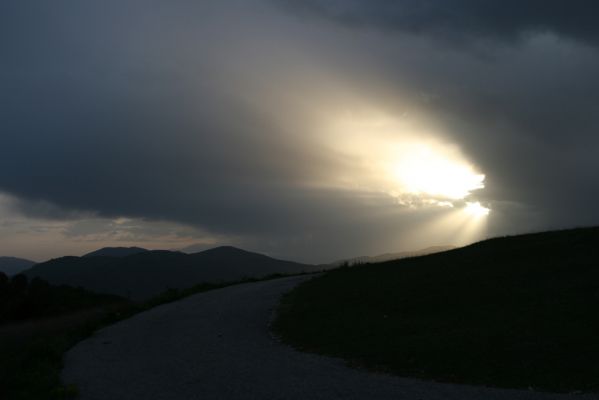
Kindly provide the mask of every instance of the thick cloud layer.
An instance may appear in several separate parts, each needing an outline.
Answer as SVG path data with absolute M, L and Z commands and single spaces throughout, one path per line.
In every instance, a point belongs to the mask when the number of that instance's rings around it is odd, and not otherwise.
M 599 145 L 599 86 L 595 28 L 591 23 L 595 3 L 570 2 L 567 8 L 550 1 L 520 3 L 459 1 L 398 2 L 268 1 L 144 2 L 133 0 L 92 3 L 64 0 L 34 5 L 14 0 L 0 4 L 0 124 L 0 190 L 14 199 L 10 212 L 27 220 L 60 222 L 63 238 L 72 239 L 96 228 L 100 234 L 122 217 L 137 221 L 118 230 L 147 230 L 152 237 L 162 237 L 154 231 L 181 229 L 185 247 L 191 241 L 235 244 L 275 255 L 310 261 L 451 243 L 456 237 L 449 228 L 432 228 L 424 235 L 421 227 L 431 225 L 443 210 L 405 208 L 379 184 L 369 169 L 380 157 L 369 143 L 430 135 L 459 147 L 466 158 L 486 176 L 486 188 L 473 197 L 492 208 L 487 235 L 598 223 L 599 163 L 595 153 Z M 349 115 L 360 132 L 340 132 L 332 127 Z M 447 38 L 464 43 L 477 42 L 477 46 L 449 46 Z M 1 226 L 0 234 L 10 235 L 10 225 Z M 382 129 L 374 120 L 393 121 Z M 89 220 L 84 233 L 76 227 Z
M 490 0 L 400 0 L 396 1 L 376 0 L 371 1 L 355 0 L 276 0 L 293 10 L 309 15 L 315 15 L 342 22 L 350 26 L 366 26 L 384 30 L 396 30 L 417 34 L 434 35 L 447 38 L 463 40 L 482 39 L 495 39 L 511 41 L 534 34 L 551 32 L 560 35 L 596 44 L 599 39 L 599 28 L 594 17 L 599 10 L 599 5 L 593 0 L 577 0 L 565 2 L 561 0 L 529 0 L 524 2 L 515 0 L 502 1 Z

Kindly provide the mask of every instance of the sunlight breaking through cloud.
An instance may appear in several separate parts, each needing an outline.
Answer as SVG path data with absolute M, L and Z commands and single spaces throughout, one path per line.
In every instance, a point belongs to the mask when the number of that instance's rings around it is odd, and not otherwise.
M 333 150 L 352 160 L 354 164 L 359 165 L 359 169 L 339 179 L 340 183 L 354 187 L 386 193 L 394 198 L 400 205 L 415 209 L 434 207 L 451 208 L 463 208 L 468 212 L 464 215 L 481 216 L 488 214 L 489 209 L 474 200 L 475 192 L 485 187 L 485 175 L 477 170 L 456 144 L 449 143 L 439 134 L 427 133 L 435 130 L 433 124 L 421 121 L 416 118 L 402 118 L 396 119 L 378 114 L 365 113 L 365 115 L 353 114 L 340 120 L 333 128 L 335 132 Z
M 416 143 L 409 143 L 401 146 L 398 150 L 398 159 L 391 172 L 396 178 L 400 186 L 409 193 L 425 197 L 443 198 L 455 200 L 463 199 L 472 193 L 472 191 L 484 188 L 485 175 L 476 173 L 471 166 L 456 157 L 446 154 L 440 145 L 436 149 L 427 145 Z
M 471 215 L 475 217 L 483 217 L 488 215 L 490 211 L 490 209 L 481 205 L 480 202 L 467 202 L 466 204 L 465 211 Z

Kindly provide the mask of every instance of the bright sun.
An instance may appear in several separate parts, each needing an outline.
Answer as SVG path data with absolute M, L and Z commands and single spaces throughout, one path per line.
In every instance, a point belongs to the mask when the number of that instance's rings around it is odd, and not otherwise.
M 475 200 L 475 192 L 485 187 L 485 176 L 468 159 L 457 144 L 444 141 L 441 135 L 422 133 L 423 129 L 410 123 L 410 119 L 396 119 L 381 115 L 368 116 L 351 114 L 346 118 L 342 118 L 334 125 L 333 134 L 326 134 L 331 140 L 331 148 L 351 161 L 347 164 L 360 167 L 348 173 L 344 172 L 335 176 L 335 184 L 386 193 L 393 197 L 400 205 L 413 209 L 440 207 L 452 209 L 472 222 L 482 222 L 482 218 L 490 213 L 490 209 Z
M 464 210 L 470 215 L 474 217 L 483 217 L 488 215 L 490 211 L 490 209 L 485 207 L 480 204 L 480 202 L 467 202 Z
M 472 191 L 484 188 L 485 175 L 476 173 L 471 166 L 460 160 L 448 151 L 441 148 L 436 149 L 426 145 L 413 144 L 403 148 L 399 157 L 393 168 L 393 173 L 396 179 L 403 189 L 413 194 L 435 197 L 450 200 L 457 200 L 466 198 Z

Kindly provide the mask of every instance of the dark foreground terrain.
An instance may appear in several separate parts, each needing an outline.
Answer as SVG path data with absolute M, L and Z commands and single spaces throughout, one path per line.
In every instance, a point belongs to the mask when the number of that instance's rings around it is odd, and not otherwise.
M 0 272 L 0 399 L 14 400 L 39 399 L 47 400 L 68 398 L 77 392 L 72 388 L 68 388 L 62 385 L 59 376 L 64 352 L 74 344 L 94 332 L 98 327 L 117 320 L 138 307 L 124 299 L 115 296 L 93 293 L 80 288 L 51 285 L 37 278 L 30 281 L 23 275 L 16 275 L 10 279 Z
M 78 395 L 78 387 L 71 385 L 64 385 L 60 379 L 60 372 L 63 367 L 64 353 L 78 342 L 88 337 L 101 327 L 111 324 L 162 304 L 172 302 L 194 294 L 237 283 L 233 282 L 217 284 L 203 283 L 182 290 L 170 289 L 143 303 L 135 303 L 116 296 L 94 293 L 81 288 L 51 285 L 35 277 L 31 282 L 23 275 L 17 275 L 10 280 L 0 272 L 0 399 L 21 400 L 59 400 L 72 399 Z M 277 277 L 274 275 L 265 279 Z
M 275 328 L 285 341 L 301 349 L 344 358 L 357 365 L 401 375 L 442 381 L 519 388 L 530 388 L 563 392 L 577 391 L 596 392 L 599 386 L 599 227 L 491 239 L 463 248 L 417 258 L 339 269 L 302 284 L 285 297 Z
M 82 400 L 262 400 L 267 399 L 296 400 L 392 400 L 479 400 L 587 399 L 593 396 L 550 395 L 528 391 L 502 390 L 468 386 L 442 384 L 370 373 L 350 368 L 341 360 L 296 351 L 272 338 L 268 325 L 280 296 L 308 277 L 292 277 L 232 286 L 192 296 L 185 299 L 158 307 L 101 330 L 89 339 L 80 343 L 67 353 L 63 378 L 66 383 L 78 388 Z

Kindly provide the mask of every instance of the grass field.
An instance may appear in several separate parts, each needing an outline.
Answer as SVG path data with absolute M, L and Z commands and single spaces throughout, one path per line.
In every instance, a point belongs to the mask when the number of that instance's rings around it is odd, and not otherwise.
M 60 372 L 62 365 L 63 354 L 74 344 L 93 333 L 97 329 L 102 326 L 118 320 L 123 316 L 130 314 L 136 307 L 130 303 L 122 303 L 80 311 L 72 314 L 50 317 L 0 326 L 0 398 L 5 399 L 18 400 L 41 399 L 48 400 L 73 398 L 77 392 L 76 388 L 63 386 L 60 380 Z
M 342 357 L 355 365 L 400 375 L 441 381 L 564 392 L 577 390 L 598 391 L 599 384 L 599 227 L 491 239 L 463 248 L 416 258 L 338 269 L 300 285 L 283 299 L 274 330 L 287 342 L 303 350 Z

